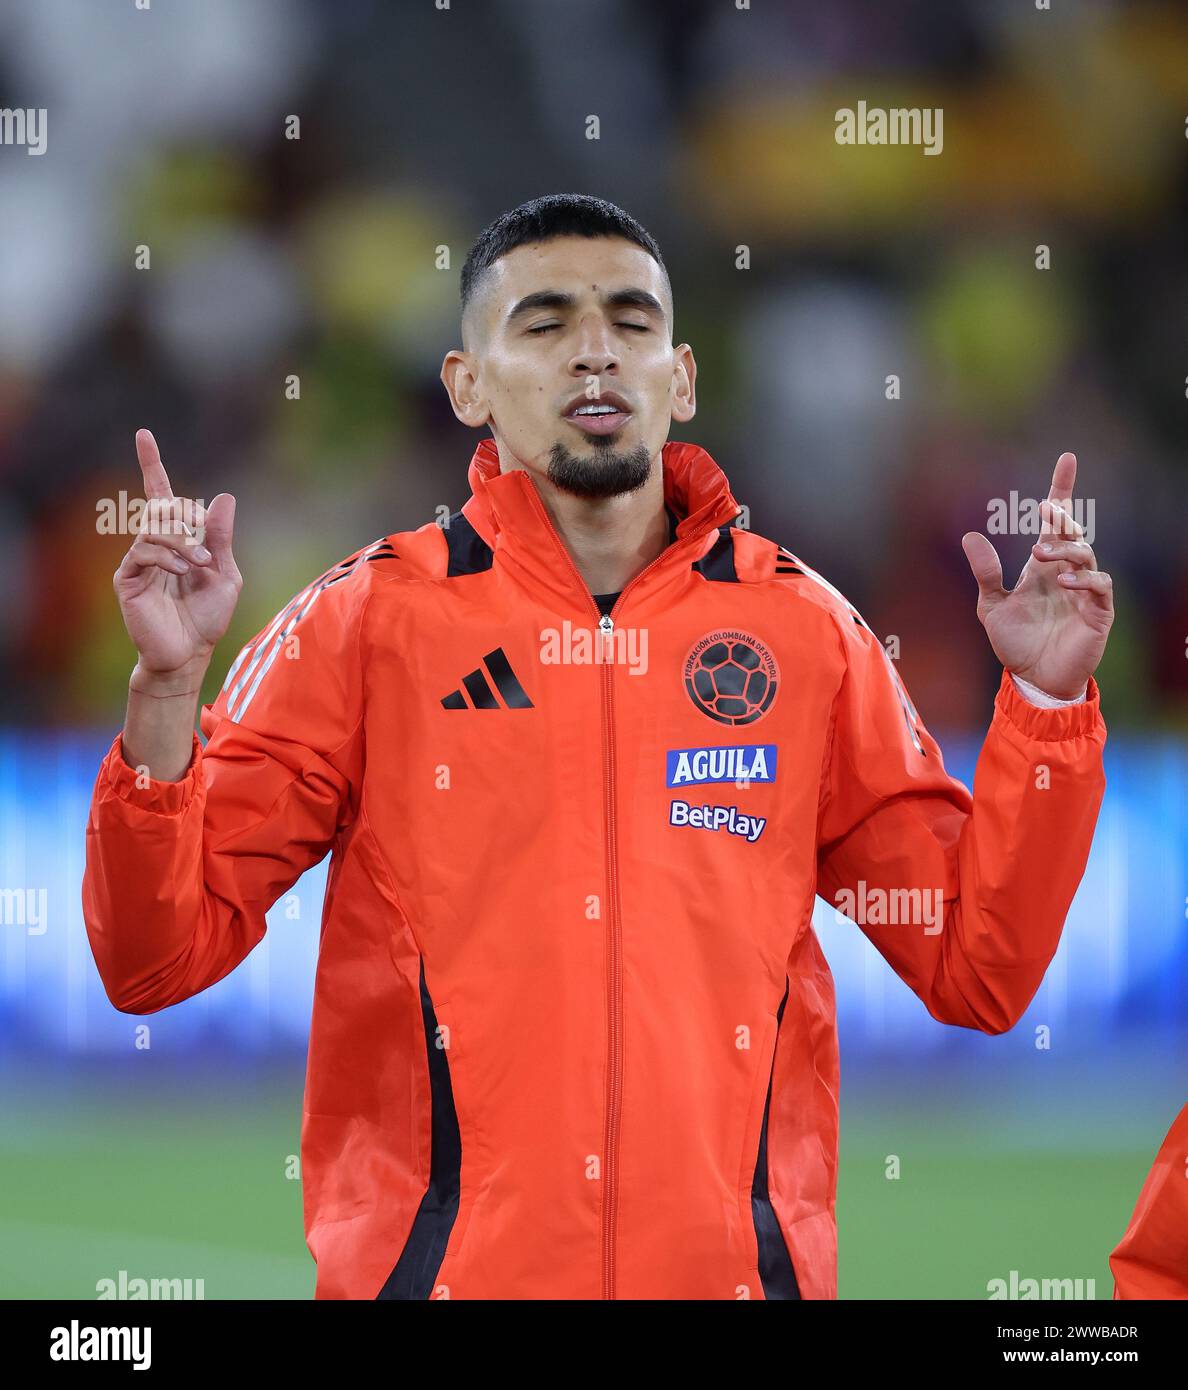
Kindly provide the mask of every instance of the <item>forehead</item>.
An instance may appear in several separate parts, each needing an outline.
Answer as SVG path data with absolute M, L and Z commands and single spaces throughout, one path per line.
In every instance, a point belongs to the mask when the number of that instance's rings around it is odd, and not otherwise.
M 640 246 L 619 237 L 559 237 L 543 243 L 525 244 L 509 252 L 488 268 L 485 298 L 491 321 L 497 324 L 523 296 L 537 291 L 558 290 L 593 299 L 608 291 L 630 288 L 646 289 L 667 306 L 668 299 L 664 276 L 654 258 Z

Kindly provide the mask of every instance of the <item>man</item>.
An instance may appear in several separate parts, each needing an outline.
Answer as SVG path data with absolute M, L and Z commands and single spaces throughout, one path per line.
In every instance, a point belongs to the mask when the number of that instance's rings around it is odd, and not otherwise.
M 231 554 L 233 499 L 222 493 L 204 510 L 172 495 L 151 434 L 136 442 L 155 530 L 137 537 L 114 580 L 137 655 L 125 727 L 100 767 L 88 831 L 84 913 L 99 972 L 117 1009 L 148 1014 L 193 995 L 229 973 L 264 935 L 266 909 L 330 850 L 301 1139 L 306 1225 L 322 1298 L 783 1298 L 836 1296 L 837 1055 L 831 976 L 810 923 L 815 891 L 836 904 L 861 893 L 861 928 L 939 1021 L 998 1034 L 1014 1025 L 1039 987 L 1085 864 L 1104 784 L 1097 668 L 1112 617 L 1110 590 L 1068 509 L 1076 460 L 1062 454 L 1044 510 L 1046 536 L 1011 593 L 985 536 L 963 542 L 980 586 L 979 614 L 1006 668 L 972 796 L 947 773 L 882 646 L 847 601 L 786 549 L 733 524 L 740 511 L 723 473 L 702 449 L 666 437 L 695 414 L 695 360 L 688 344 L 673 347 L 671 291 L 656 242 L 623 211 L 596 198 L 557 195 L 508 212 L 481 235 L 462 270 L 463 348 L 447 353 L 441 375 L 459 420 L 490 431 L 470 462 L 471 499 L 448 522 L 381 538 L 320 576 L 236 657 L 219 697 L 200 712 L 205 749 L 192 730 L 198 688 L 242 583 Z M 902 911 L 866 911 L 879 898 Z

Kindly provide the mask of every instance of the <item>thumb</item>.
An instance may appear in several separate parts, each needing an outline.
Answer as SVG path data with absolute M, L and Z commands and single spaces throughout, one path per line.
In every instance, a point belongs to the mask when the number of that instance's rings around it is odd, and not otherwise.
M 996 550 L 986 536 L 977 532 L 969 532 L 962 537 L 962 546 L 978 586 L 981 599 L 991 601 L 1006 596 L 1002 583 L 1002 569 Z
M 204 534 L 207 547 L 218 562 L 230 560 L 233 564 L 232 548 L 232 537 L 236 503 L 233 495 L 221 492 L 209 504 L 204 513 Z

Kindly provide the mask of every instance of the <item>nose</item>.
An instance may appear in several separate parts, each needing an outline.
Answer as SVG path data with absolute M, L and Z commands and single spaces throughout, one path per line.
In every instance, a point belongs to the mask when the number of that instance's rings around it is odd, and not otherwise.
M 569 369 L 573 376 L 589 376 L 618 372 L 618 358 L 608 326 L 601 314 L 587 314 L 579 323 L 574 355 L 570 358 Z

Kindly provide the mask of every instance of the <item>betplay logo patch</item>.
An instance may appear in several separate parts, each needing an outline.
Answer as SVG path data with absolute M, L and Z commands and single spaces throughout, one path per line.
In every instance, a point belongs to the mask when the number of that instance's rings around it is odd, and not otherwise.
M 735 806 L 704 805 L 694 806 L 684 800 L 673 800 L 670 805 L 670 825 L 700 828 L 712 831 L 726 830 L 729 834 L 745 838 L 749 843 L 754 843 L 762 833 L 766 823 L 766 818 L 744 814 Z

